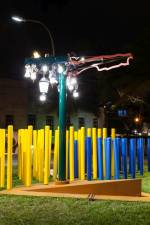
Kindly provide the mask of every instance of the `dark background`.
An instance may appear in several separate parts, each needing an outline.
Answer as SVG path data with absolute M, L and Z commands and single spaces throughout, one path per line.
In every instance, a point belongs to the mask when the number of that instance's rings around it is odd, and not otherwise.
M 40 25 L 29 23 L 24 23 L 18 24 L 11 21 L 11 15 L 19 15 L 27 19 L 34 19 L 39 20 L 46 24 L 52 33 L 55 45 L 56 55 L 64 55 L 70 52 L 74 52 L 78 55 L 95 55 L 132 52 L 134 57 L 131 67 L 118 69 L 109 72 L 99 73 L 94 70 L 81 75 L 79 79 L 79 85 L 81 93 L 80 99 L 75 103 L 70 101 L 69 105 L 74 104 L 89 110 L 96 111 L 99 106 L 108 103 L 112 104 L 123 103 L 124 100 L 120 100 L 120 96 L 117 89 L 132 94 L 136 94 L 149 96 L 149 87 L 147 87 L 147 81 L 149 81 L 149 73 L 150 31 L 150 18 L 149 9 L 147 1 L 108 1 L 66 0 L 48 0 L 12 1 L 1 1 L 0 30 L 0 76 L 16 79 L 23 79 L 24 71 L 24 59 L 32 55 L 33 50 L 38 50 L 43 54 L 49 52 L 51 55 L 51 46 L 48 35 L 44 29 Z M 143 93 L 139 92 L 141 83 L 146 84 L 143 89 Z M 56 102 L 56 95 L 54 99 Z

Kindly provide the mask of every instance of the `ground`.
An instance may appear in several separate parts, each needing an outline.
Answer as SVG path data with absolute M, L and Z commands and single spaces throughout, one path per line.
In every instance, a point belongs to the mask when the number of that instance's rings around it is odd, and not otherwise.
M 0 195 L 0 225 L 59 225 L 73 225 L 71 224 L 80 225 L 92 225 L 90 224 L 99 225 L 107 225 L 111 224 L 120 225 L 150 225 L 150 203 L 134 202 L 107 201 L 91 201 L 84 199 L 81 200 L 77 199 L 60 198 L 40 197 L 11 196 Z M 142 190 L 150 193 L 150 173 L 145 173 L 143 180 Z M 17 177 L 14 185 L 16 186 L 17 182 Z

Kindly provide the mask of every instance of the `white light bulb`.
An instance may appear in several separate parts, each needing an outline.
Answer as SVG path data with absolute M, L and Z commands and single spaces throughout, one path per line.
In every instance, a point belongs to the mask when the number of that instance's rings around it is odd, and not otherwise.
M 33 53 L 33 57 L 36 58 L 40 58 L 42 56 L 38 53 L 40 52 L 34 51 Z
M 76 98 L 80 97 L 79 96 L 79 93 L 76 91 L 73 92 L 73 97 Z
M 77 81 L 75 77 L 72 77 L 70 81 L 71 85 L 73 85 L 77 84 Z
M 50 82 L 53 86 L 53 84 L 57 84 L 58 83 L 55 77 L 51 77 L 50 80 Z
M 22 17 L 13 16 L 11 17 L 12 19 L 13 20 L 17 22 L 24 22 L 25 21 Z
M 24 77 L 26 78 L 30 78 L 30 72 L 28 71 L 26 71 Z
M 63 66 L 59 65 L 58 66 L 58 73 L 63 73 L 64 69 Z
M 43 93 L 42 93 L 39 98 L 41 102 L 42 100 L 42 102 L 46 101 L 46 95 Z
M 81 57 L 80 61 L 84 62 L 85 60 L 85 58 L 83 57 Z
M 31 79 L 31 80 L 35 81 L 36 79 L 36 72 L 31 72 L 31 77 L 30 75 Z
M 69 85 L 68 88 L 70 91 L 73 91 L 74 87 L 73 85 Z
M 43 65 L 42 68 L 42 70 L 45 74 L 48 70 L 48 66 L 47 65 Z
M 41 94 L 42 93 L 48 93 L 49 84 L 49 80 L 46 78 L 44 77 L 43 76 L 39 82 L 39 86 Z

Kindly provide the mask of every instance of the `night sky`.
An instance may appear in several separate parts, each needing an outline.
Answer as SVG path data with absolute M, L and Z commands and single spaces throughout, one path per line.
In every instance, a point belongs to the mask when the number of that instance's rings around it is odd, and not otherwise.
M 149 57 L 150 43 L 149 39 L 150 35 L 150 19 L 149 8 L 144 1 L 140 1 L 140 4 L 135 1 L 108 1 L 94 0 L 90 1 L 84 0 L 50 0 L 35 0 L 25 1 L 23 0 L 18 2 L 14 0 L 12 1 L 5 0 L 1 3 L 0 28 L 0 76 L 3 77 L 22 79 L 24 70 L 24 59 L 32 55 L 33 50 L 39 50 L 42 54 L 47 53 L 51 53 L 51 46 L 48 35 L 44 29 L 39 25 L 28 23 L 24 23 L 18 24 L 11 21 L 11 15 L 19 15 L 27 19 L 34 19 L 39 20 L 46 24 L 50 30 L 54 39 L 56 55 L 64 55 L 71 52 L 74 52 L 78 55 L 97 55 L 129 52 L 133 52 L 135 57 L 134 63 L 139 61 L 136 58 L 141 57 L 139 63 L 142 72 L 142 67 L 146 68 L 142 62 L 149 64 Z M 116 74 L 123 73 L 125 69 L 121 72 L 116 70 Z M 149 75 L 149 70 L 147 70 L 145 74 Z M 131 69 L 129 69 L 130 72 L 129 76 L 131 76 Z M 134 77 L 137 72 L 134 71 Z M 85 78 L 85 82 L 89 82 Z M 140 71 L 138 67 L 137 71 Z

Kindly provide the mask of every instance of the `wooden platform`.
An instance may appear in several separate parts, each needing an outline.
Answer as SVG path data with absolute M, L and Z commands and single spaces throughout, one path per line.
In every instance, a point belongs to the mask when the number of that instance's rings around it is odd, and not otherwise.
M 110 200 L 133 201 L 139 201 L 150 202 L 150 194 L 145 193 L 141 193 L 141 179 L 129 179 L 127 180 L 117 180 L 105 181 L 107 180 L 99 181 L 75 181 L 68 184 L 58 185 L 55 184 L 55 182 L 52 182 L 47 185 L 39 184 L 31 185 L 33 186 L 26 188 L 28 187 L 21 186 L 8 191 L 6 190 L 0 191 L 0 194 L 17 195 L 33 196 L 56 197 L 82 198 L 94 200 L 96 199 L 99 200 Z
M 75 181 L 68 184 L 56 185 L 54 184 L 47 187 L 39 188 L 32 188 L 26 191 L 37 192 L 57 193 L 76 194 L 85 194 L 102 195 L 121 196 L 141 196 L 141 179 L 131 179 L 129 180 L 116 180 L 90 181 Z

